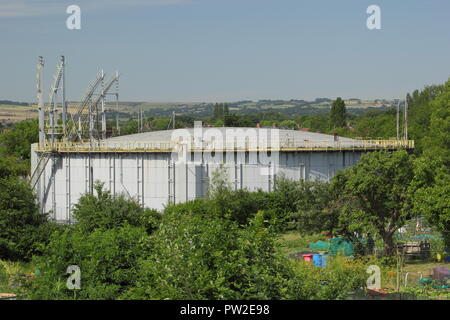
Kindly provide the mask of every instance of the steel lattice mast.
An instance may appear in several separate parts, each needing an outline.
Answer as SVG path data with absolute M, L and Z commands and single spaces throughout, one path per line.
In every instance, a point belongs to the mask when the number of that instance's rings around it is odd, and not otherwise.
M 39 58 L 37 68 L 37 89 L 38 111 L 39 134 L 39 146 L 41 147 L 44 145 L 45 141 L 44 123 L 45 117 L 44 105 L 43 96 L 43 78 L 44 60 L 42 56 L 39 56 Z

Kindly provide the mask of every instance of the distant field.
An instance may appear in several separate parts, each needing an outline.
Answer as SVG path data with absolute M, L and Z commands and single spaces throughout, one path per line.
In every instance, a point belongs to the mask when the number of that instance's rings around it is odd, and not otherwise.
M 213 104 L 209 103 L 175 102 L 119 102 L 119 117 L 124 118 L 135 117 L 139 110 L 143 110 L 146 116 L 152 115 L 158 117 L 169 117 L 174 110 L 178 115 L 182 114 L 203 117 L 211 116 Z M 331 101 L 317 102 L 279 101 L 273 102 L 269 100 L 255 102 L 250 101 L 230 103 L 230 111 L 238 113 L 248 113 L 266 111 L 277 111 L 288 115 L 307 114 L 315 110 L 318 112 L 326 112 L 331 106 Z M 5 122 L 14 122 L 29 119 L 37 118 L 38 114 L 36 105 L 25 106 L 0 104 L 0 121 Z M 390 107 L 393 103 L 389 101 L 373 101 L 347 100 L 346 104 L 349 109 L 358 109 Z M 79 103 L 73 102 L 68 103 L 70 113 L 75 114 L 78 110 Z M 106 104 L 107 115 L 116 111 L 116 107 L 113 101 Z M 88 111 L 84 110 L 85 114 Z
M 23 120 L 30 119 L 37 117 L 37 109 L 33 107 L 27 106 L 22 106 L 4 105 L 0 105 L 0 120 L 7 121 L 19 121 Z
M 0 121 L 5 121 L 10 122 L 20 121 L 29 119 L 33 119 L 38 117 L 38 110 L 36 105 L 27 106 L 9 105 L 0 105 Z M 69 106 L 69 112 L 74 114 L 77 110 L 76 105 L 72 106 Z

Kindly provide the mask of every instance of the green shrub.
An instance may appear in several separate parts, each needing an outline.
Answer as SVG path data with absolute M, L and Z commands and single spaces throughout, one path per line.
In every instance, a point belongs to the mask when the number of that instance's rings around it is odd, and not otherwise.
M 240 227 L 235 221 L 214 217 L 208 219 L 196 214 L 180 214 L 171 212 L 164 215 L 161 227 L 152 236 L 154 244 L 154 249 L 148 258 L 141 261 L 140 266 L 142 271 L 138 285 L 130 290 L 123 298 L 144 299 L 278 299 L 294 297 L 291 282 L 295 275 L 288 262 L 277 254 L 275 243 L 275 235 L 268 229 L 264 227 L 264 219 L 261 213 L 256 215 L 245 228 Z
M 39 253 L 40 244 L 47 241 L 51 232 L 56 226 L 48 222 L 47 216 L 40 213 L 33 193 L 28 183 L 20 178 L 12 175 L 0 178 L 0 259 L 17 261 L 18 260 L 27 261 L 31 259 L 32 255 Z
M 306 181 L 302 180 L 298 181 L 289 180 L 283 176 L 279 176 L 276 181 L 276 186 L 273 195 L 270 199 L 270 206 L 289 221 L 284 230 L 296 230 L 303 234 L 312 234 L 324 231 L 332 232 L 337 225 L 337 214 L 332 210 L 326 210 L 330 198 L 329 187 L 328 183 L 317 181 Z
M 149 233 L 153 232 L 159 224 L 160 216 L 156 210 L 142 208 L 138 202 L 132 199 L 129 199 L 124 195 L 113 196 L 109 191 L 103 189 L 103 183 L 96 182 L 94 188 L 97 194 L 93 194 L 87 193 L 80 198 L 78 203 L 74 206 L 73 213 L 76 223 L 77 228 L 87 233 L 91 232 L 98 228 L 109 229 L 115 228 L 127 225 L 138 227 L 144 227 Z
M 115 299 L 135 284 L 139 272 L 137 268 L 139 259 L 147 256 L 150 249 L 149 237 L 145 229 L 128 226 L 124 226 L 107 230 L 97 229 L 89 234 L 75 228 L 69 228 L 62 232 L 54 233 L 50 242 L 46 247 L 42 255 L 34 258 L 33 263 L 41 274 L 26 284 L 28 291 L 28 298 L 33 299 Z M 77 265 L 81 271 L 81 290 L 70 290 L 65 286 L 69 275 L 66 273 L 68 265 Z
M 307 299 L 316 300 L 331 300 L 346 299 L 352 293 L 364 287 L 368 276 L 366 272 L 366 264 L 358 260 L 350 260 L 347 258 L 338 256 L 333 258 L 327 258 L 327 267 L 316 267 L 311 263 L 300 261 L 296 263 L 296 276 L 304 280 L 298 282 L 302 285 L 297 289 L 302 292 L 301 296 L 306 296 Z

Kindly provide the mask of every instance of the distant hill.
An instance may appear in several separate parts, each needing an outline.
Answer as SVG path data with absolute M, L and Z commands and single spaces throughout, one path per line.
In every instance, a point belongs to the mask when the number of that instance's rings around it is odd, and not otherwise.
M 0 100 L 0 105 L 11 105 L 24 106 L 28 106 L 29 104 L 30 103 L 20 102 L 13 101 L 7 100 Z
M 113 119 L 118 112 L 121 119 L 137 118 L 138 112 L 143 109 L 145 116 L 164 117 L 170 117 L 174 111 L 178 115 L 184 115 L 198 118 L 211 117 L 213 111 L 214 103 L 172 102 L 125 102 L 123 101 L 119 103 L 119 111 L 114 102 L 106 102 L 107 118 Z M 227 102 L 229 106 L 229 110 L 234 113 L 243 115 L 261 112 L 276 112 L 291 117 L 301 115 L 311 115 L 328 113 L 330 109 L 333 100 L 326 98 L 318 98 L 313 101 L 299 100 L 294 99 L 288 100 L 273 100 L 267 99 L 255 101 L 248 100 L 233 102 Z M 37 109 L 35 104 L 24 103 L 4 100 L 0 102 L 0 120 L 10 122 L 33 118 L 37 118 Z M 359 114 L 371 109 L 382 110 L 392 107 L 395 102 L 383 99 L 371 100 L 364 100 L 353 98 L 345 101 L 348 113 Z M 78 108 L 79 102 L 68 102 L 68 108 L 70 113 L 74 114 Z

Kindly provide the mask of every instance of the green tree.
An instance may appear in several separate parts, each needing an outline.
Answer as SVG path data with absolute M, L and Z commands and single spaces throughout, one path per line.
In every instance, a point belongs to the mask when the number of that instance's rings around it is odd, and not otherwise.
M 333 103 L 330 112 L 330 123 L 332 128 L 337 128 L 342 127 L 346 125 L 346 108 L 344 100 L 341 99 L 343 98 L 338 97 Z
M 47 217 L 39 212 L 36 200 L 28 183 L 20 178 L 12 175 L 0 178 L 0 259 L 15 260 L 28 260 L 35 254 L 39 252 L 41 244 L 45 242 L 49 235 L 45 232 L 51 232 L 51 225 L 47 226 L 48 222 Z
M 424 140 L 424 154 L 430 157 L 434 157 L 438 156 L 441 157 L 446 165 L 450 167 L 450 88 L 450 79 L 445 85 L 443 90 L 430 104 L 433 111 L 431 115 L 429 131 Z
M 219 108 L 218 103 L 215 103 L 213 109 L 213 119 L 217 120 L 218 119 L 220 118 Z
M 423 157 L 415 160 L 415 174 L 414 179 L 411 185 L 411 200 L 413 204 L 415 213 L 418 215 L 426 217 L 431 224 L 443 234 L 447 247 L 450 248 L 450 183 L 450 171 L 448 166 L 439 158 L 433 158 Z
M 285 228 L 294 228 L 303 234 L 312 234 L 324 231 L 332 232 L 337 226 L 337 216 L 335 212 L 327 209 L 330 198 L 329 184 L 321 181 L 306 181 L 302 180 L 296 181 L 288 179 L 284 176 L 278 176 L 276 182 L 275 189 L 269 203 L 279 216 L 289 221 L 290 226 L 285 225 Z
M 10 156 L 6 154 L 5 154 L 0 151 L 0 177 L 15 176 L 27 176 L 29 173 L 29 166 L 26 162 L 21 160 L 14 156 Z
M 157 211 L 152 209 L 142 208 L 136 200 L 127 198 L 125 195 L 112 196 L 110 192 L 103 189 L 103 183 L 96 182 L 94 186 L 96 194 L 85 193 L 80 199 L 78 203 L 74 206 L 73 213 L 76 223 L 77 228 L 87 233 L 99 228 L 106 229 L 111 229 L 127 225 L 138 227 L 143 227 L 150 233 L 155 229 L 159 223 L 160 215 Z
M 356 165 L 340 172 L 333 179 L 332 191 L 337 198 L 333 200 L 335 209 L 339 208 L 339 221 L 341 228 L 351 233 L 359 234 L 376 232 L 384 242 L 385 255 L 390 256 L 394 253 L 394 243 L 393 236 L 396 230 L 404 225 L 405 221 L 411 217 L 408 189 L 414 175 L 412 158 L 406 151 L 386 152 L 374 152 L 365 154 Z
M 396 110 L 394 109 L 384 111 L 374 110 L 370 110 L 358 117 L 354 124 L 355 132 L 355 136 L 360 137 L 366 137 L 374 139 L 388 139 L 396 136 Z
M 15 156 L 22 160 L 29 160 L 31 156 L 31 144 L 38 141 L 38 124 L 37 120 L 25 120 L 27 121 L 22 121 L 16 124 L 12 130 L 4 133 L 0 135 L 0 144 L 4 147 L 7 154 Z
M 229 108 L 228 104 L 224 103 L 215 103 L 213 110 L 213 119 L 216 120 L 220 120 L 225 121 L 225 116 L 229 114 Z
M 138 121 L 131 118 L 126 121 L 120 124 L 120 133 L 121 135 L 125 135 L 134 134 L 138 132 Z

